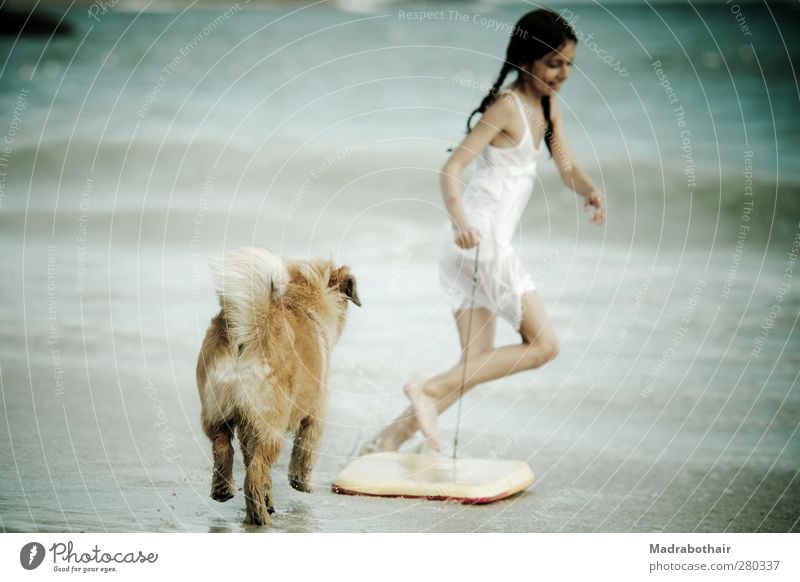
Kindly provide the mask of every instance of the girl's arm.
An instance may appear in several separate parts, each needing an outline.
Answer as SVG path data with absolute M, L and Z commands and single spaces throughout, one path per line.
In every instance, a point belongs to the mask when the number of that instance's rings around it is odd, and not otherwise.
M 456 243 L 463 248 L 472 248 L 478 244 L 480 235 L 479 231 L 471 226 L 465 216 L 461 202 L 461 183 L 460 174 L 489 143 L 502 131 L 506 129 L 516 113 L 509 99 L 497 98 L 487 109 L 476 125 L 453 152 L 442 168 L 440 174 L 440 181 L 443 198 L 456 234 Z
M 577 194 L 585 198 L 584 208 L 588 210 L 590 206 L 595 206 L 595 211 L 590 221 L 601 225 L 605 218 L 605 213 L 602 194 L 587 175 L 580 169 L 568 143 L 563 125 L 563 119 L 556 99 L 551 99 L 551 118 L 553 127 L 552 144 L 553 158 L 563 182 Z

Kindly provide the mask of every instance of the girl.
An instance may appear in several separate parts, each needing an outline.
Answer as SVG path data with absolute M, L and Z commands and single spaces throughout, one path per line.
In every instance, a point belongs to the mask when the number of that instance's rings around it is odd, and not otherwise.
M 461 362 L 451 369 L 430 378 L 414 380 L 404 386 L 410 407 L 366 446 L 363 452 L 395 451 L 420 428 L 428 444 L 439 451 L 437 416 L 475 385 L 543 365 L 558 354 L 559 343 L 533 283 L 510 243 L 533 187 L 538 163 L 543 160 L 546 145 L 564 183 L 585 200 L 585 210 L 595 207 L 591 221 L 601 225 L 604 220 L 603 197 L 588 177 L 579 169 L 567 142 L 556 95 L 568 78 L 576 50 L 577 37 L 567 22 L 553 11 L 539 9 L 522 16 L 512 33 L 505 62 L 493 87 L 467 121 L 467 134 L 441 169 L 441 187 L 453 230 L 443 246 L 440 261 L 440 281 L 451 299 L 462 348 Z M 494 348 L 496 317 L 507 319 L 521 335 L 521 344 Z M 476 164 L 462 197 L 459 190 L 461 172 L 477 157 Z M 517 72 L 516 80 L 501 91 L 508 73 Z M 483 114 L 474 128 L 469 125 L 476 113 Z M 477 287 L 472 285 L 477 261 Z

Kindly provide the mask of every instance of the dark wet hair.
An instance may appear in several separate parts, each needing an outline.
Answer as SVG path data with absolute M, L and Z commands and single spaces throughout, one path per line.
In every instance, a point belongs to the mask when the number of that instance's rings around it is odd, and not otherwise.
M 568 41 L 577 42 L 577 36 L 568 22 L 561 15 L 546 9 L 537 9 L 522 16 L 512 31 L 503 66 L 496 81 L 478 108 L 471 113 L 467 121 L 467 134 L 471 131 L 471 120 L 478 113 L 483 114 L 495 99 L 507 76 L 511 71 L 516 70 L 520 76 L 525 74 L 521 69 L 564 45 Z M 552 125 L 550 117 L 550 96 L 544 96 L 541 101 L 547 126 L 544 138 L 551 155 Z

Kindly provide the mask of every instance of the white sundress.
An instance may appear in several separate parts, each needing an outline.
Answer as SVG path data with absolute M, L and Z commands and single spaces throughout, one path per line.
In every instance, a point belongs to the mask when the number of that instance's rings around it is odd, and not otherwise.
M 467 221 L 481 232 L 477 285 L 474 307 L 485 307 L 509 322 L 515 330 L 519 330 L 522 316 L 522 298 L 525 293 L 535 290 L 536 285 L 522 263 L 511 243 L 520 219 L 533 189 L 538 162 L 543 159 L 546 149 L 543 138 L 538 150 L 534 147 L 532 131 L 519 95 L 509 90 L 515 100 L 525 127 L 524 135 L 518 146 L 499 148 L 489 144 L 475 160 L 475 166 L 462 195 L 462 203 Z M 447 221 L 439 261 L 440 283 L 445 294 L 450 296 L 452 311 L 468 308 L 472 297 L 475 262 L 475 249 L 462 249 L 455 244 L 453 226 Z

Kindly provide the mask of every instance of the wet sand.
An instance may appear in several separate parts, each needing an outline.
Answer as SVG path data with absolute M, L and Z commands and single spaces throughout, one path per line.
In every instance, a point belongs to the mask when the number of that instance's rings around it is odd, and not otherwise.
M 529 242 L 520 248 L 527 265 L 539 265 L 539 290 L 563 345 L 559 357 L 545 367 L 480 386 L 465 398 L 460 451 L 465 456 L 525 459 L 536 473 L 536 484 L 523 495 L 487 506 L 470 507 L 438 502 L 341 496 L 330 493 L 330 483 L 364 441 L 406 406 L 401 384 L 415 375 L 435 372 L 456 362 L 458 342 L 450 313 L 436 283 L 435 255 L 424 230 L 405 253 L 349 243 L 346 258 L 358 277 L 364 309 L 354 309 L 332 361 L 329 416 L 312 494 L 297 493 L 286 483 L 287 449 L 274 469 L 276 516 L 273 531 L 511 531 L 515 532 L 724 531 L 798 531 L 798 489 L 797 294 L 787 295 L 759 357 L 749 355 L 779 285 L 786 256 L 767 254 L 759 279 L 749 288 L 739 284 L 722 300 L 728 257 L 704 271 L 707 253 L 697 249 L 679 254 L 662 249 L 657 267 L 651 271 L 651 254 L 585 242 L 549 240 L 547 254 Z M 136 248 L 115 247 L 109 256 L 94 246 L 88 254 L 85 288 L 76 293 L 74 243 L 40 234 L 23 246 L 6 238 L 11 255 L 3 288 L 2 333 L 3 446 L 0 450 L 2 529 L 11 531 L 243 531 L 244 502 L 241 493 L 224 505 L 209 499 L 210 447 L 201 430 L 193 372 L 201 336 L 217 305 L 208 278 L 200 273 L 195 255 L 143 240 Z M 444 443 L 453 441 L 453 408 L 441 417 Z M 518 341 L 509 326 L 500 323 L 497 345 Z M 740 263 L 740 273 L 756 272 L 759 257 Z M 240 487 L 244 469 L 237 449 L 235 475 Z M 368 230 L 356 225 L 353 239 L 369 236 Z M 335 239 L 339 231 L 324 230 L 320 239 Z

